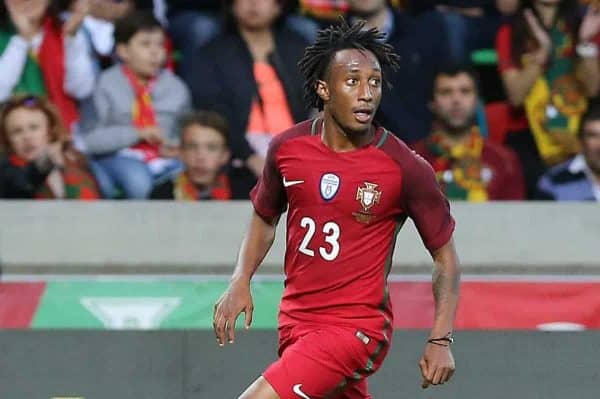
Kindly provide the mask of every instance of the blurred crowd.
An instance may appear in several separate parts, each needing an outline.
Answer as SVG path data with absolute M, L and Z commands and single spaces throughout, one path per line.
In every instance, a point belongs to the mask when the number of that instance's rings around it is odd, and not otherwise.
M 443 190 L 452 200 L 600 200 L 600 67 L 600 1 L 554 0 L 131 0 L 3 0 L 0 11 L 0 198 L 24 199 L 122 199 L 215 200 L 246 199 L 263 167 L 270 139 L 296 123 L 316 115 L 303 99 L 303 81 L 297 63 L 320 29 L 339 22 L 339 15 L 378 28 L 402 59 L 397 71 L 383 71 L 391 86 L 385 89 L 376 120 L 403 140 L 431 163 Z

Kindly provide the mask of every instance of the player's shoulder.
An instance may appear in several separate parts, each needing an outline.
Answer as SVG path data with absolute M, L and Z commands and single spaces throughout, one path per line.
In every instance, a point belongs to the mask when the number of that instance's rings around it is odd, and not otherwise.
M 405 142 L 394 134 L 388 131 L 386 139 L 380 147 L 380 149 L 384 152 L 398 164 L 402 170 L 426 169 L 428 170 L 432 169 L 430 163 L 425 158 L 420 155 Z
M 283 145 L 302 137 L 311 136 L 314 130 L 315 126 L 316 120 L 306 120 L 298 123 L 277 135 L 273 138 L 270 144 L 270 151 L 276 151 L 280 149 Z

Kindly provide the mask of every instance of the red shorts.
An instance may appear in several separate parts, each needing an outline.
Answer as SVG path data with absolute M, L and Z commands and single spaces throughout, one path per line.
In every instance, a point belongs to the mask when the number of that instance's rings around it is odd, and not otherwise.
M 263 376 L 279 395 L 281 399 L 319 399 L 323 398 L 370 399 L 367 388 L 366 378 L 379 368 L 389 348 L 388 342 L 374 339 L 359 330 L 347 327 L 340 327 L 296 325 L 279 328 L 279 359 L 268 367 Z

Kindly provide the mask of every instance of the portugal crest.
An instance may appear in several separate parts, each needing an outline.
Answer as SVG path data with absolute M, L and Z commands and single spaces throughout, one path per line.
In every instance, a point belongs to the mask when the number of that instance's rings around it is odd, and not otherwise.
M 364 223 L 370 223 L 375 216 L 371 214 L 370 210 L 375 204 L 379 203 L 381 195 L 381 191 L 377 190 L 378 185 L 373 183 L 364 182 L 364 187 L 358 187 L 356 196 L 356 200 L 358 200 L 362 208 L 359 212 L 354 212 L 353 214 L 359 222 Z

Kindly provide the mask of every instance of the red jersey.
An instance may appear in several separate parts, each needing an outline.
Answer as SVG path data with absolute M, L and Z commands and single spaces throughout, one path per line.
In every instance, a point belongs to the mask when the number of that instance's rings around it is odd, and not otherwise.
M 274 138 L 269 149 L 263 174 L 250 194 L 256 213 L 269 220 L 281 214 L 288 205 L 285 265 L 285 287 L 280 307 L 279 321 L 280 327 L 297 323 L 336 325 L 354 327 L 386 340 L 391 336 L 392 312 L 387 290 L 387 276 L 391 266 L 396 235 L 408 216 L 413 220 L 426 247 L 432 251 L 444 245 L 451 237 L 454 227 L 454 221 L 450 214 L 449 205 L 437 182 L 431 166 L 391 133 L 379 127 L 371 144 L 349 152 L 334 152 L 321 141 L 322 119 L 302 122 Z

